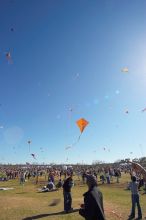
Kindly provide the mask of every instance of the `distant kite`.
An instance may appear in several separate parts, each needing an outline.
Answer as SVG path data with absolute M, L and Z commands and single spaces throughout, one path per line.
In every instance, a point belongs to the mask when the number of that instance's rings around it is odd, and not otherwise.
M 78 79 L 79 77 L 79 73 L 77 73 L 74 78 L 74 80 Z
M 41 146 L 40 148 L 40 151 L 43 152 L 44 152 L 44 150 Z
M 68 146 L 64 149 L 67 150 L 71 148 L 71 146 Z
M 8 62 L 8 63 L 12 64 L 12 62 L 11 53 L 9 52 L 6 53 L 6 58 Z
M 13 32 L 14 30 L 13 26 L 11 29 L 10 27 L 10 31 Z
M 128 67 L 125 67 L 121 69 L 122 72 L 126 73 L 130 72 L 129 71 Z
M 30 145 L 32 141 L 31 140 L 27 140 L 29 141 L 27 142 L 29 146 L 29 153 L 30 151 Z
M 72 114 L 74 110 L 72 107 L 68 107 L 67 111 L 68 109 L 68 116 L 71 121 Z
M 36 159 L 35 153 L 34 155 L 32 152 L 31 156 L 35 159 Z
M 127 110 L 124 112 L 127 114 L 130 112 Z
M 146 108 L 145 108 L 141 111 L 144 112 L 146 111 Z
M 69 111 L 72 112 L 73 110 L 73 108 L 69 108 Z

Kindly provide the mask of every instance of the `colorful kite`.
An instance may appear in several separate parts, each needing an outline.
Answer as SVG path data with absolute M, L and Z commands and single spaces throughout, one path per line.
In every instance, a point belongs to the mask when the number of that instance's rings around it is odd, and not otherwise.
M 76 122 L 76 123 L 79 128 L 81 133 L 80 134 L 76 142 L 72 144 L 72 145 L 65 148 L 65 150 L 67 150 L 72 147 L 76 145 L 79 141 L 82 134 L 85 128 L 89 123 L 88 121 L 87 121 L 83 118 L 82 118 L 77 121 Z
M 81 132 L 81 135 L 87 125 L 90 123 L 83 118 L 82 118 L 80 119 L 76 122 Z
M 82 134 L 85 128 L 89 123 L 88 121 L 87 121 L 83 118 L 82 118 L 77 121 L 76 122 L 76 123 L 79 128 L 81 133 L 78 138 L 77 140 L 72 146 L 76 145 L 79 141 Z

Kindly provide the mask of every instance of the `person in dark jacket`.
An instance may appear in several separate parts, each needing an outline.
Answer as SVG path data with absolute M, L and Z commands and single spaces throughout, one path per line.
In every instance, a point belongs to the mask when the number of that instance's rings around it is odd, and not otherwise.
M 87 220 L 105 220 L 104 210 L 103 205 L 103 198 L 102 194 L 97 187 L 97 183 L 95 177 L 91 175 L 86 175 L 86 182 L 88 186 L 88 191 L 83 195 L 84 197 L 84 204 L 81 205 L 81 209 L 79 210 L 79 214 Z
M 71 212 L 73 209 L 71 206 L 72 206 L 72 202 L 71 189 L 73 185 L 73 181 L 72 176 L 70 176 L 64 181 L 63 188 L 64 202 L 64 212 L 67 213 Z

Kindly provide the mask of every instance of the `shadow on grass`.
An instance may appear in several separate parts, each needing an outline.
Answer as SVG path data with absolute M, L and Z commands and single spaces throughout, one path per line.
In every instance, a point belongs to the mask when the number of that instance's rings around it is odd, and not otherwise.
M 74 209 L 72 212 L 68 213 L 64 213 L 64 211 L 52 213 L 46 214 L 42 214 L 34 216 L 24 218 L 21 220 L 29 220 L 38 219 L 51 216 L 63 215 L 63 214 L 67 215 L 65 214 L 70 214 L 76 212 L 80 211 L 78 210 L 80 209 Z
M 57 191 L 60 191 L 57 189 L 49 191 L 38 191 L 36 192 L 38 193 L 47 193 L 50 192 L 49 193 Z
M 17 192 L 19 193 L 14 193 L 17 194 L 27 194 L 29 192 Z

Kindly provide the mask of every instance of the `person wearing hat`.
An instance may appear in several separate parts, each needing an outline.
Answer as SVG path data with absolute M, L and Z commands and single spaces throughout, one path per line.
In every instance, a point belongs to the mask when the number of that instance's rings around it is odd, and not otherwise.
M 84 198 L 84 204 L 81 205 L 81 209 L 79 210 L 79 214 L 87 220 L 105 220 L 104 210 L 103 205 L 103 198 L 102 194 L 98 188 L 97 186 L 97 182 L 94 176 L 89 174 L 87 175 L 86 176 L 86 182 L 88 187 L 88 191 L 87 192 L 83 194 Z

